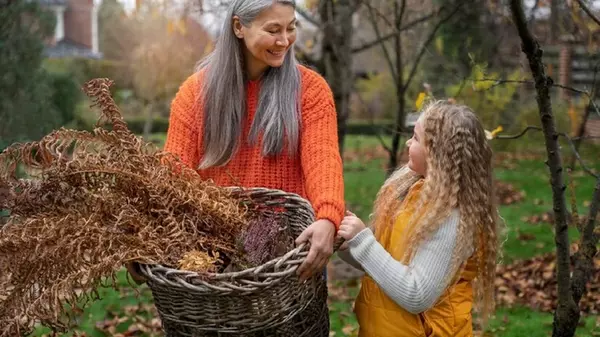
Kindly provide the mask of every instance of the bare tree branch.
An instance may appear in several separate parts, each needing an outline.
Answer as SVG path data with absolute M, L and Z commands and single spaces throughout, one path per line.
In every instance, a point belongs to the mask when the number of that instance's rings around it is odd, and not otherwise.
M 596 95 L 596 84 L 597 76 L 599 68 L 599 64 L 596 62 L 594 69 L 594 74 L 592 83 L 592 87 L 588 96 L 589 100 L 584 113 L 583 119 L 577 131 L 577 137 L 581 137 L 585 134 L 586 126 L 587 122 L 589 118 L 591 107 L 594 107 L 594 101 L 593 99 Z M 581 143 L 581 138 L 575 141 L 575 149 L 578 150 Z M 572 157 L 570 165 L 570 169 L 574 169 L 575 165 L 575 157 Z M 599 111 L 596 112 L 600 115 Z
M 423 44 L 419 53 L 412 67 L 408 77 L 404 85 L 404 91 L 408 88 L 415 74 L 421 59 L 427 50 L 427 47 L 435 37 L 438 31 L 442 25 L 452 18 L 458 11 L 467 1 L 462 0 L 460 4 L 455 7 L 452 11 L 439 21 L 431 32 L 426 40 Z
M 572 291 L 574 300 L 577 304 L 583 295 L 587 291 L 586 286 L 590 278 L 595 273 L 594 258 L 597 253 L 597 246 L 599 238 L 595 231 L 595 225 L 600 206 L 600 178 L 597 178 L 592 200 L 589 211 L 587 222 L 581 234 L 581 243 L 580 248 L 575 257 L 575 267 L 572 278 Z
M 392 28 L 395 27 L 394 23 L 389 20 L 388 15 L 385 14 L 380 11 L 379 8 L 375 7 L 371 2 L 365 2 L 364 4 L 367 9 L 374 14 L 377 18 L 382 20 L 386 25 Z
M 375 134 L 379 141 L 382 146 L 388 154 L 391 154 L 392 150 L 385 142 L 379 131 L 380 130 L 375 130 Z M 368 109 L 368 107 L 361 95 L 357 95 L 359 101 L 362 105 Z M 375 124 L 373 119 L 371 119 L 371 126 L 375 129 L 377 129 L 377 126 Z
M 591 176 L 597 179 L 600 178 L 600 176 L 597 174 L 585 164 L 581 156 L 577 150 L 575 146 L 575 142 L 578 138 L 569 137 L 566 133 L 560 132 L 555 133 L 564 139 L 568 142 L 570 147 L 573 152 L 576 159 L 577 159 L 584 170 L 587 173 Z M 520 132 L 514 135 L 498 135 L 494 138 L 499 139 L 504 139 L 504 140 L 520 138 L 526 134 L 530 131 L 534 130 L 539 131 L 543 131 L 543 128 L 536 126 L 527 126 Z
M 564 193 L 565 187 L 563 177 L 562 161 L 558 145 L 558 135 L 556 131 L 549 90 L 552 83 L 550 78 L 546 76 L 542 56 L 542 51 L 537 40 L 532 35 L 528 28 L 522 6 L 522 0 L 510 0 L 510 6 L 513 20 L 522 42 L 522 50 L 527 57 L 532 75 L 535 81 L 538 107 L 544 135 L 548 159 L 547 164 L 550 171 L 553 201 L 555 235 L 557 267 L 558 307 L 554 315 L 553 332 L 553 337 L 564 336 L 573 336 L 580 316 L 580 311 L 571 294 L 570 262 L 570 246 L 567 219 L 567 207 Z
M 406 0 L 402 0 L 402 5 L 401 3 L 400 11 L 397 22 L 401 23 L 404 17 L 404 14 L 407 6 L 406 5 Z M 397 29 L 400 27 L 396 27 Z
M 384 43 L 380 43 L 383 52 L 387 63 L 389 67 L 395 85 L 398 85 L 399 81 L 398 74 L 394 70 L 394 64 L 390 54 Z M 369 18 L 372 25 L 375 33 L 377 37 L 377 40 L 382 40 L 381 35 L 376 18 L 372 6 L 368 7 Z
M 366 2 L 363 0 L 355 0 L 353 3 L 352 8 L 351 6 L 351 11 L 354 13 L 358 10 L 360 6 L 364 4 L 368 4 L 368 2 Z
M 355 53 L 361 52 L 365 50 L 369 49 L 390 39 L 401 33 L 414 27 L 421 23 L 425 22 L 438 15 L 439 11 L 435 12 L 415 20 L 401 27 L 401 28 L 383 36 L 379 37 L 372 41 L 362 44 L 364 45 L 358 46 L 353 48 L 352 52 Z M 390 24 L 391 28 L 394 26 Z
M 530 131 L 533 130 L 542 131 L 542 128 L 537 126 L 527 126 L 520 132 L 516 134 L 512 135 L 498 135 L 494 138 L 497 139 L 508 139 L 512 140 L 513 139 L 517 139 L 522 137 Z
M 585 3 L 583 0 L 577 0 L 577 1 L 579 5 L 589 17 L 599 25 L 600 25 L 600 18 L 599 20 Z
M 462 79 L 461 84 L 459 88 L 454 96 L 454 98 L 459 98 L 466 85 L 467 79 L 466 77 Z
M 600 109 L 593 99 L 594 95 L 595 88 L 593 88 L 592 92 L 583 89 L 579 89 L 555 83 L 549 78 L 550 81 L 549 86 L 564 89 L 573 92 L 577 93 L 582 94 L 588 97 L 590 104 L 594 109 L 592 110 L 600 117 Z M 483 79 L 469 79 L 470 81 L 477 82 L 495 82 L 487 90 L 503 84 L 509 83 L 532 84 L 536 83 L 532 80 L 509 80 L 489 78 L 485 78 Z
M 600 110 L 595 102 L 593 97 L 591 93 L 590 92 L 586 90 L 578 89 L 567 86 L 552 83 L 552 86 L 572 91 L 578 93 L 586 95 L 589 98 L 591 106 L 594 107 L 594 111 L 600 116 Z

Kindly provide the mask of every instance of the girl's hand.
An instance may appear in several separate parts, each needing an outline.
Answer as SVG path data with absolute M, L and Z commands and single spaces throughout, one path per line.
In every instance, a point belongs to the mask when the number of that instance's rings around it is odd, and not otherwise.
M 338 235 L 342 237 L 347 241 L 349 241 L 353 238 L 360 232 L 366 228 L 364 224 L 361 219 L 359 219 L 356 215 L 349 211 L 346 211 L 346 216 L 342 221 L 339 229 L 338 230 Z

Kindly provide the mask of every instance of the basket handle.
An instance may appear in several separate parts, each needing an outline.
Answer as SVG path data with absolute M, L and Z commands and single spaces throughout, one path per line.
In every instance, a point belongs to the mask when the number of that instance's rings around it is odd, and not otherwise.
M 336 236 L 334 240 L 333 251 L 335 252 L 339 250 L 339 249 L 345 241 L 345 239 L 344 238 L 340 236 Z

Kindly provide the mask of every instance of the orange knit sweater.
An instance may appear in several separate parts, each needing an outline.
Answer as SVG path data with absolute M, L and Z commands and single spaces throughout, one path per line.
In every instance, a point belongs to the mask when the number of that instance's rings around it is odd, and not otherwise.
M 197 171 L 204 179 L 211 179 L 220 186 L 262 187 L 278 189 L 297 194 L 309 200 L 315 211 L 317 219 L 328 219 L 339 227 L 345 212 L 342 164 L 338 146 L 336 114 L 332 92 L 324 79 L 317 73 L 300 65 L 302 86 L 301 107 L 301 129 L 298 156 L 292 157 L 285 152 L 275 157 L 265 157 L 261 155 L 262 146 L 252 146 L 247 142 L 248 136 L 258 103 L 260 81 L 249 81 L 247 85 L 247 117 L 244 122 L 243 138 L 238 150 L 226 165 Z M 202 103 L 199 99 L 200 84 L 202 80 L 200 72 L 189 77 L 182 85 L 172 103 L 165 150 L 178 156 L 188 166 L 196 169 L 203 154 L 203 131 Z

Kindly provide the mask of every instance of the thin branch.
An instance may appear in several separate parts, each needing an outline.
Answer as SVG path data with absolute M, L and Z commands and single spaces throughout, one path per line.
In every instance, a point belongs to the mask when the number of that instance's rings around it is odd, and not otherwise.
M 386 44 L 381 43 L 381 47 L 387 62 L 390 69 L 391 74 L 394 81 L 395 85 L 398 85 L 399 81 L 398 74 L 394 70 L 394 65 L 391 57 L 385 45 Z M 381 40 L 381 33 L 377 24 L 373 10 L 370 6 L 368 10 L 370 20 L 378 40 Z
M 597 253 L 597 246 L 599 238 L 595 232 L 596 218 L 598 214 L 600 206 L 600 178 L 597 178 L 592 200 L 589 210 L 588 219 L 581 236 L 581 246 L 575 257 L 575 267 L 573 272 L 571 288 L 575 302 L 578 303 L 583 295 L 587 290 L 586 285 L 590 278 L 595 273 L 594 258 Z
M 406 7 L 406 0 L 402 0 L 402 4 L 400 10 L 399 16 L 398 17 L 398 21 L 395 22 L 402 22 L 407 5 Z M 400 27 L 395 27 L 398 28 Z
M 587 90 L 575 88 L 559 84 L 553 83 L 550 78 L 549 86 L 564 89 L 573 92 L 577 93 L 582 94 L 588 97 L 590 104 L 594 109 L 593 109 L 596 114 L 600 117 L 600 109 L 595 102 L 593 98 L 594 94 Z M 513 80 L 495 79 L 491 79 L 485 78 L 483 79 L 469 79 L 470 81 L 477 82 L 488 82 L 492 81 L 495 83 L 485 90 L 487 90 L 503 84 L 511 83 L 530 84 L 535 84 L 534 80 Z M 594 92 L 594 88 L 592 88 L 592 92 Z
M 355 47 L 352 50 L 353 53 L 358 53 L 371 48 L 388 40 L 395 37 L 397 35 L 416 26 L 421 23 L 425 22 L 438 15 L 441 9 L 436 12 L 425 16 L 415 20 L 403 26 L 399 29 L 380 37 L 379 37 L 372 41 L 365 43 L 361 46 Z
M 542 131 L 542 129 L 541 127 L 533 126 L 527 126 L 520 132 L 516 134 L 512 135 L 498 135 L 494 138 L 497 139 L 516 139 L 520 138 L 530 131 L 533 130 Z
M 413 133 L 404 131 L 399 132 L 394 128 L 392 128 L 384 126 L 378 126 L 376 127 L 392 135 L 396 135 L 397 134 L 401 136 L 407 136 L 412 137 Z M 374 123 L 372 123 L 374 127 L 375 127 Z
M 351 7 L 352 9 L 350 10 L 354 13 L 359 9 L 361 5 L 365 4 L 365 5 L 369 2 L 365 2 L 362 0 L 355 0 L 354 2 L 353 0 L 353 5 Z
M 373 6 L 370 2 L 365 2 L 365 7 L 380 19 L 384 21 L 386 25 L 390 27 L 394 27 L 394 23 L 390 21 L 386 15 L 380 11 L 378 7 Z
M 537 40 L 532 35 L 528 28 L 522 6 L 522 0 L 510 0 L 510 6 L 514 23 L 520 36 L 522 50 L 527 57 L 536 88 L 538 108 L 544 134 L 548 160 L 547 164 L 550 171 L 553 202 L 556 251 L 557 269 L 558 307 L 554 317 L 553 336 L 573 336 L 577 321 L 573 327 L 570 317 L 579 316 L 579 310 L 573 299 L 571 291 L 570 264 L 570 246 L 567 219 L 567 207 L 564 192 L 565 188 L 562 173 L 562 162 L 559 150 L 557 133 L 553 116 L 549 89 L 552 81 L 546 76 L 542 59 L 542 51 Z
M 524 136 L 531 131 L 543 131 L 542 127 L 534 126 L 526 126 L 524 129 L 517 133 L 512 135 L 502 134 L 497 135 L 494 139 L 503 140 L 512 140 L 520 138 Z M 558 136 L 562 137 L 570 143 L 571 149 L 573 149 L 573 144 L 575 140 L 582 139 L 600 139 L 600 136 L 593 136 L 571 137 L 566 134 L 562 132 L 558 132 Z M 583 163 L 583 159 L 578 152 L 574 151 L 577 159 L 586 173 L 595 178 L 599 178 L 600 175 L 596 173 L 586 165 Z M 394 129 L 389 127 L 379 126 L 378 128 L 390 133 L 396 133 Z M 400 135 L 413 135 L 409 132 L 401 132 Z
M 375 134 L 379 141 L 382 146 L 388 154 L 392 154 L 392 150 L 385 142 L 385 141 L 378 130 L 377 131 L 376 129 Z M 369 109 L 369 107 L 360 94 L 356 95 L 359 101 L 365 108 Z M 375 129 L 377 128 L 377 127 L 374 122 L 374 118 L 371 118 L 371 127 Z
M 333 42 L 341 37 L 337 33 L 337 29 L 332 29 L 331 26 L 335 26 L 339 24 L 339 19 L 336 23 L 336 16 L 334 16 L 332 0 L 324 0 L 319 3 L 319 11 L 322 20 L 324 19 L 322 30 L 325 32 L 325 36 L 321 42 L 331 49 L 332 54 L 334 55 L 336 59 L 340 59 L 340 55 L 338 44 Z M 327 33 L 334 33 L 332 38 L 327 38 Z
M 599 68 L 597 61 L 594 67 L 594 74 L 593 78 L 591 91 L 589 96 L 590 98 L 585 110 L 582 122 L 579 126 L 577 133 L 577 136 L 580 137 L 585 134 L 586 126 L 589 118 L 590 112 L 590 107 L 593 107 L 593 101 L 592 97 L 596 97 L 596 86 L 597 82 L 596 81 Z M 575 140 L 575 149 L 578 150 L 581 143 L 581 139 Z M 575 166 L 575 157 L 571 159 L 570 167 L 572 170 Z
M 571 139 L 575 141 L 576 140 L 593 139 L 600 139 L 600 136 L 596 136 L 584 135 L 585 136 L 572 137 Z
M 466 85 L 467 79 L 467 77 L 464 77 L 458 90 L 454 96 L 454 98 L 459 98 Z
M 589 17 L 599 25 L 600 25 L 600 19 L 598 19 L 590 9 L 584 2 L 583 0 L 577 0 L 577 1 L 579 5 Z
M 441 26 L 453 17 L 458 11 L 467 1 L 461 1 L 459 5 L 455 6 L 454 10 L 449 13 L 449 14 L 439 21 L 431 32 L 426 40 L 423 44 L 419 53 L 415 61 L 414 62 L 408 77 L 404 84 L 403 91 L 406 91 L 416 73 L 418 67 L 421 59 L 427 50 L 427 47 L 435 37 L 437 33 Z
M 593 170 L 588 167 L 584 162 L 581 156 L 575 147 L 574 141 L 578 138 L 573 138 L 562 132 L 556 132 L 557 136 L 563 137 L 569 144 L 575 156 L 586 173 L 595 178 L 598 179 L 599 175 L 593 172 Z M 543 131 L 542 127 L 534 126 L 527 126 L 520 132 L 516 134 L 512 135 L 497 135 L 494 139 L 499 139 L 508 140 L 517 139 L 522 137 L 530 131 L 534 130 L 535 131 Z
M 553 83 L 552 86 L 572 91 L 578 93 L 586 95 L 589 99 L 590 103 L 594 109 L 594 110 L 599 117 L 600 115 L 600 110 L 595 101 L 593 97 L 590 93 L 589 91 L 585 90 L 578 89 L 558 84 Z

